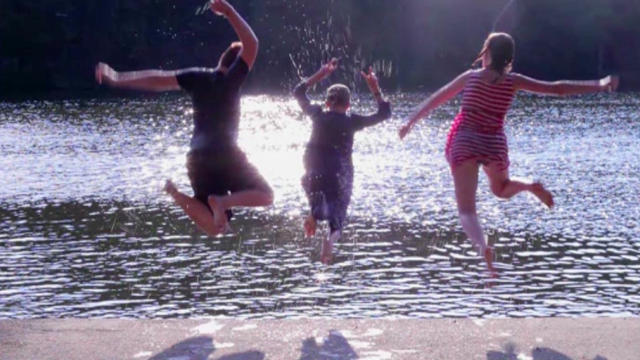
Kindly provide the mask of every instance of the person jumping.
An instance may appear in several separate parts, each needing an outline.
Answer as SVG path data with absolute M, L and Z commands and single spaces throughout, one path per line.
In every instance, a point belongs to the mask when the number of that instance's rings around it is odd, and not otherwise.
M 258 51 L 258 40 L 251 28 L 232 6 L 226 0 L 213 0 L 209 6 L 215 14 L 226 17 L 234 28 L 240 40 L 231 44 L 221 57 L 215 69 L 195 68 L 173 71 L 151 70 L 119 73 L 102 62 L 96 66 L 96 78 L 99 83 L 113 87 L 149 91 L 164 91 L 185 90 L 192 98 L 194 110 L 194 128 L 187 159 L 187 168 L 194 198 L 179 191 L 171 180 L 167 180 L 164 189 L 194 222 L 209 235 L 214 236 L 224 232 L 232 215 L 231 209 L 235 207 L 266 207 L 273 203 L 273 193 L 270 187 L 237 144 L 240 115 L 240 90 L 255 61 Z
M 380 90 L 377 77 L 370 67 L 368 74 L 361 72 L 378 104 L 378 111 L 374 114 L 367 116 L 346 113 L 350 107 L 350 90 L 344 85 L 336 84 L 328 88 L 325 103 L 326 111 L 322 106 L 313 104 L 306 95 L 307 89 L 330 75 L 337 69 L 338 63 L 336 59 L 332 59 L 307 80 L 302 82 L 294 89 L 293 93 L 304 113 L 310 117 L 312 122 L 312 132 L 304 156 L 305 173 L 301 181 L 311 208 L 304 226 L 307 237 L 315 236 L 317 221 L 328 221 L 330 230 L 322 245 L 321 261 L 326 264 L 331 262 L 333 250 L 333 244 L 341 238 L 343 227 L 351 197 L 353 185 L 353 170 L 352 153 L 355 133 L 365 128 L 378 124 L 391 117 L 390 103 L 385 100 Z

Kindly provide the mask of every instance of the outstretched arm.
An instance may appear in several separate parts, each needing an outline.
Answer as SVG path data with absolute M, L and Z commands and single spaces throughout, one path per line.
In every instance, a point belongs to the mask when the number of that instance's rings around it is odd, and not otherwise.
M 130 72 L 117 72 L 105 63 L 99 63 L 96 67 L 95 74 L 96 80 L 99 84 L 103 84 L 117 88 L 125 88 L 144 91 L 154 91 L 158 92 L 163 91 L 180 90 L 175 71 L 149 70 Z
M 317 105 L 312 105 L 311 100 L 308 98 L 307 93 L 308 88 L 314 85 L 327 77 L 337 69 L 338 63 L 337 59 L 334 58 L 326 64 L 321 67 L 315 74 L 295 87 L 293 94 L 303 111 L 308 115 L 313 115 L 322 110 L 321 107 Z
M 560 96 L 581 94 L 605 91 L 613 92 L 617 89 L 619 82 L 618 76 L 609 76 L 600 80 L 586 81 L 565 81 L 547 82 L 534 79 L 518 74 L 514 74 L 514 85 L 516 89 L 539 94 L 556 95 Z
M 381 92 L 378 79 L 370 66 L 369 71 L 369 75 L 362 71 L 361 74 L 367 83 L 367 84 L 371 92 L 376 99 L 378 104 L 378 111 L 374 114 L 367 116 L 362 116 L 352 115 L 357 129 L 360 129 L 378 124 L 391 117 L 391 110 L 390 103 L 385 100 Z
M 239 56 L 243 59 L 250 69 L 253 67 L 257 56 L 259 46 L 259 42 L 255 34 L 252 29 L 247 23 L 229 3 L 225 0 L 213 0 L 210 5 L 211 10 L 215 13 L 226 17 L 229 21 L 236 32 L 239 39 L 242 44 L 242 48 L 239 54 Z
M 329 76 L 337 69 L 338 65 L 338 58 L 332 58 L 328 63 L 324 65 L 315 73 L 309 78 L 303 82 L 307 87 L 311 87 L 324 79 Z
M 445 103 L 462 91 L 466 85 L 471 74 L 471 70 L 460 75 L 451 82 L 433 94 L 417 107 L 416 111 L 409 117 L 409 121 L 402 127 L 399 133 L 401 140 L 408 134 L 418 121 L 424 117 L 430 112 L 441 105 Z

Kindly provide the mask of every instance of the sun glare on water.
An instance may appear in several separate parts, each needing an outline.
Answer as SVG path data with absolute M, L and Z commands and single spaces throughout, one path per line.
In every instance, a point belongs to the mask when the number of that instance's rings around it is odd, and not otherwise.
M 285 101 L 266 96 L 246 97 L 242 103 L 242 117 L 240 135 L 240 145 L 266 178 L 273 179 L 301 177 L 303 173 L 302 157 L 305 145 L 310 135 L 310 123 L 304 119 L 297 105 L 294 100 Z

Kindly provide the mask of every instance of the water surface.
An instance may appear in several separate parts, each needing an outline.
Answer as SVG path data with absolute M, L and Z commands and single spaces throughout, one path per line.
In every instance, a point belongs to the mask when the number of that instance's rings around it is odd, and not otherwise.
M 405 143 L 396 138 L 403 117 L 426 95 L 400 94 L 394 96 L 394 119 L 357 135 L 354 158 L 356 173 L 354 194 L 345 239 L 333 266 L 322 266 L 318 261 L 318 239 L 303 239 L 301 224 L 307 209 L 300 183 L 303 150 L 311 128 L 291 99 L 280 97 L 247 97 L 243 102 L 241 144 L 275 189 L 276 205 L 260 211 L 240 211 L 231 234 L 215 239 L 204 237 L 160 191 L 163 180 L 172 177 L 182 191 L 190 192 L 184 163 L 190 132 L 190 102 L 185 98 L 38 101 L 0 104 L 0 318 L 79 317 L 134 317 L 159 318 L 222 315 L 253 318 L 315 316 L 505 317 L 542 316 L 640 316 L 640 136 L 639 95 L 627 94 L 570 98 L 519 97 L 507 122 L 513 176 L 541 180 L 556 194 L 557 209 L 548 212 L 530 196 L 522 195 L 505 202 L 490 195 L 486 180 L 482 177 L 478 197 L 478 211 L 496 252 L 500 278 L 493 288 L 486 288 L 487 273 L 457 223 L 453 189 L 443 152 L 446 135 L 458 104 L 443 107 L 421 124 Z M 357 111 L 372 111 L 368 97 L 356 106 Z

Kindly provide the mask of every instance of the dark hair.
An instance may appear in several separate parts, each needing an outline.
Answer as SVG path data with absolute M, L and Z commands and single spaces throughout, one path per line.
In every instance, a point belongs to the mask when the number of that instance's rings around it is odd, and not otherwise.
M 491 62 L 489 67 L 501 74 L 511 71 L 511 69 L 515 54 L 515 42 L 509 34 L 503 33 L 491 33 L 486 40 L 482 49 L 478 57 L 474 63 L 474 65 L 481 61 L 484 55 L 488 52 L 491 57 Z
M 220 58 L 219 62 L 219 66 L 222 67 L 229 68 L 234 63 L 237 58 L 239 53 L 242 48 L 242 43 L 238 42 L 234 42 L 225 51 Z

